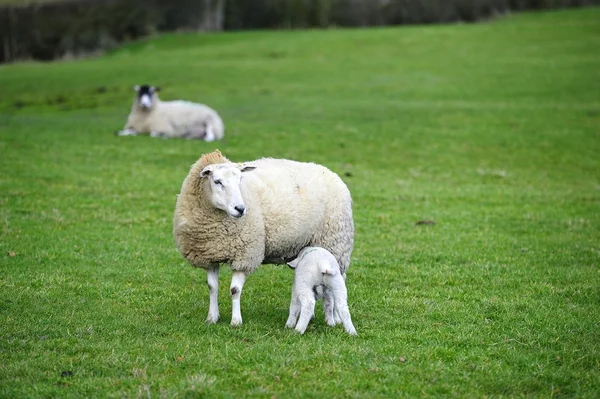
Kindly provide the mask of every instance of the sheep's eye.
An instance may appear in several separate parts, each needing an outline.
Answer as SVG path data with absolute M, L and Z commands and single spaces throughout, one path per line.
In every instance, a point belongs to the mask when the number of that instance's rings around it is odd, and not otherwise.
M 221 180 L 214 180 L 214 183 L 217 185 L 222 185 L 222 184 Z

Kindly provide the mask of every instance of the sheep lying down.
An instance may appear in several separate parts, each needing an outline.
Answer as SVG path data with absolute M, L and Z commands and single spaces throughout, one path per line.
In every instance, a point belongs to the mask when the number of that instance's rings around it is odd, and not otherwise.
M 215 110 L 205 105 L 180 100 L 174 101 L 161 101 L 158 96 L 159 88 L 147 85 L 133 87 L 136 94 L 128 119 L 123 130 L 116 133 L 121 136 L 149 134 L 153 137 L 172 138 L 201 139 L 208 142 L 222 139 L 224 134 L 224 125 L 222 120 Z
M 346 185 L 337 175 L 321 165 L 279 159 L 265 158 L 246 163 L 232 163 L 217 150 L 201 157 L 192 167 L 183 184 L 175 206 L 173 232 L 177 248 L 192 265 L 206 270 L 209 290 L 209 308 L 207 322 L 214 323 L 220 318 L 217 300 L 219 264 L 227 264 L 233 269 L 230 289 L 232 300 L 231 326 L 242 324 L 240 298 L 247 276 L 264 263 L 283 264 L 297 257 L 299 252 L 306 246 L 320 246 L 331 252 L 339 264 L 340 272 L 344 277 L 349 266 L 354 237 L 351 195 Z
M 347 333 L 351 335 L 358 335 L 353 325 L 348 307 L 347 292 L 344 278 L 340 272 L 339 266 L 334 256 L 324 248 L 316 247 L 307 247 L 302 250 L 296 259 L 287 264 L 295 271 L 289 315 L 286 325 L 287 328 L 293 328 L 303 335 L 314 314 L 316 299 L 323 299 L 323 307 L 327 324 L 331 326 L 336 325 L 336 320 L 342 323 Z

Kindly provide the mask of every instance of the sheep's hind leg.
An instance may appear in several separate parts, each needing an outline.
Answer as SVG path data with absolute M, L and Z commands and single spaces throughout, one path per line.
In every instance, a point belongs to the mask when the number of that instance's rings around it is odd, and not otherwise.
M 339 284 L 333 288 L 333 292 L 336 309 L 336 311 L 341 319 L 343 325 L 347 333 L 354 336 L 358 334 L 357 333 L 352 322 L 351 317 L 348 306 L 347 297 L 347 290 L 342 280 L 340 280 Z
M 325 287 L 323 294 L 323 307 L 324 315 L 326 322 L 329 326 L 336 326 L 336 321 L 334 315 L 334 300 L 333 293 L 330 288 Z
M 206 126 L 206 133 L 204 137 L 204 141 L 209 142 L 215 141 L 216 137 L 214 133 L 212 125 L 209 123 L 207 123 Z
M 167 138 L 168 136 L 164 133 L 157 131 L 151 131 L 150 134 L 151 137 L 156 138 Z
M 294 328 L 296 325 L 299 313 L 300 313 L 300 305 L 298 299 L 295 294 L 294 292 L 292 295 L 292 299 L 290 305 L 290 307 L 289 316 L 285 326 L 288 328 Z
M 247 277 L 245 273 L 240 271 L 233 271 L 230 289 L 232 300 L 232 313 L 231 326 L 238 326 L 242 324 L 242 319 L 240 302 L 242 290 Z
M 316 301 L 312 295 L 305 296 L 301 297 L 300 301 L 301 305 L 300 316 L 295 328 L 300 334 L 304 334 L 307 327 L 314 314 L 314 309 Z
M 219 318 L 218 297 L 218 289 L 219 265 L 210 267 L 207 271 L 207 279 L 209 290 L 209 296 L 210 300 L 209 307 L 209 312 L 206 321 L 207 322 L 212 324 L 217 322 Z

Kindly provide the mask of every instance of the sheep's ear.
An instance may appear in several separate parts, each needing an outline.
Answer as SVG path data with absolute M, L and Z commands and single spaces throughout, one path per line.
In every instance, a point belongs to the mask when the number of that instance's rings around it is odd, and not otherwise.
M 298 263 L 298 258 L 297 258 L 289 262 L 287 262 L 287 263 L 290 268 L 295 269 Z
M 245 172 L 250 171 L 256 169 L 256 166 L 253 165 L 248 163 L 244 163 L 239 166 L 241 172 Z
M 139 92 L 140 87 L 139 85 L 135 85 L 134 87 L 133 85 L 133 89 L 135 92 Z
M 205 177 L 209 176 L 212 172 L 212 168 L 209 164 L 209 166 L 207 166 L 201 171 L 200 176 L 201 177 Z
M 156 86 L 158 87 L 153 87 L 154 91 L 155 92 L 159 92 L 160 91 L 160 87 Z

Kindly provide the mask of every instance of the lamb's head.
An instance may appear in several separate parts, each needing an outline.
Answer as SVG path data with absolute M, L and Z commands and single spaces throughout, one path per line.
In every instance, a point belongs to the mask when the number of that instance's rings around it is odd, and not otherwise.
M 160 91 L 160 87 L 155 87 L 148 85 L 143 85 L 139 86 L 137 85 L 133 87 L 137 94 L 136 99 L 136 104 L 142 109 L 146 111 L 152 109 L 155 104 L 158 97 L 157 93 Z
M 220 164 L 212 164 L 205 167 L 200 174 L 201 179 L 207 179 L 210 189 L 210 202 L 216 208 L 224 211 L 234 218 L 240 218 L 246 214 L 246 205 L 242 195 L 240 185 L 241 185 L 242 173 L 255 169 L 254 165 L 246 164 L 222 163 Z

